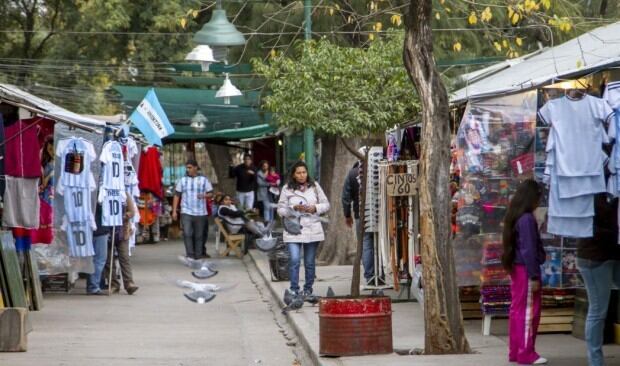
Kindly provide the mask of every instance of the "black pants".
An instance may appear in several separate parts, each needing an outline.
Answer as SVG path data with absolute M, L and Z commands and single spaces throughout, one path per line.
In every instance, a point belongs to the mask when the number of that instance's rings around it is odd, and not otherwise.
M 196 216 L 185 214 L 181 214 L 181 223 L 183 227 L 183 235 L 186 252 L 186 255 L 191 258 L 198 259 L 203 255 L 204 247 L 205 239 L 204 237 L 206 229 L 205 228 L 207 224 L 207 216 Z

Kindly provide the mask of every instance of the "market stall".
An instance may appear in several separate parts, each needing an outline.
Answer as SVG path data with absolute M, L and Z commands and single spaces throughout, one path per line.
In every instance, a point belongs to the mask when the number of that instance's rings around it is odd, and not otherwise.
M 604 169 L 617 169 L 613 162 L 606 166 L 604 161 L 615 156 L 601 146 L 618 138 L 612 111 L 619 107 L 614 95 L 613 80 L 619 80 L 620 50 L 607 46 L 620 30 L 620 22 L 593 31 L 563 44 L 514 61 L 477 72 L 475 81 L 455 93 L 452 99 L 456 126 L 454 154 L 458 162 L 459 186 L 454 198 L 456 205 L 456 218 L 454 248 L 459 284 L 467 293 L 479 293 L 484 317 L 483 333 L 489 335 L 491 317 L 506 316 L 510 305 L 510 280 L 501 265 L 503 217 L 510 198 L 520 181 L 533 177 L 545 186 L 544 199 L 536 213 L 548 259 L 543 268 L 543 322 L 539 331 L 571 331 L 575 289 L 583 286 L 576 264 L 576 238 L 592 237 L 594 195 L 608 191 Z M 611 195 L 617 197 L 619 193 L 610 190 Z

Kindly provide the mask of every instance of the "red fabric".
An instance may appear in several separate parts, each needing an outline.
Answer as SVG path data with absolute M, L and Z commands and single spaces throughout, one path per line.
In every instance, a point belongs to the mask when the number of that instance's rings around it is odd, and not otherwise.
M 5 148 L 5 174 L 10 176 L 26 178 L 37 178 L 41 176 L 40 144 L 38 138 L 38 126 L 32 126 L 38 119 L 20 120 L 10 125 L 5 127 L 5 137 L 6 141 Z
M 156 147 L 149 147 L 146 151 L 142 151 L 140 160 L 138 176 L 139 182 L 139 189 L 142 191 L 147 191 L 152 193 L 160 199 L 163 199 L 163 186 L 162 182 L 163 176 L 163 171 L 160 159 L 160 154 Z
M 53 240 L 53 208 L 44 200 L 40 198 L 40 225 L 38 229 L 32 230 L 31 235 L 32 243 L 39 244 L 51 244 Z

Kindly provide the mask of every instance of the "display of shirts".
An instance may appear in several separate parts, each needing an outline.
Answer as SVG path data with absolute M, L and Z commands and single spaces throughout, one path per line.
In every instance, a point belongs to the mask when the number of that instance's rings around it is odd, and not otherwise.
M 115 141 L 108 141 L 103 146 L 100 156 L 100 160 L 103 164 L 102 171 L 102 177 L 101 188 L 108 190 L 125 190 L 124 164 L 123 153 L 121 144 Z
M 35 119 L 19 120 L 14 123 L 4 127 L 5 138 L 6 143 L 4 147 L 5 149 L 4 159 L 4 174 L 16 177 L 29 178 L 37 178 L 41 176 L 40 144 L 38 138 L 38 127 L 33 125 L 43 118 L 33 118 Z
M 178 180 L 175 189 L 177 193 L 181 194 L 181 213 L 196 216 L 203 216 L 207 215 L 206 200 L 205 194 L 212 191 L 213 188 L 209 180 L 204 176 L 199 176 L 193 177 L 185 176 Z
M 63 196 L 64 200 L 65 214 L 68 221 L 72 223 L 77 222 L 95 221 L 92 216 L 90 188 L 74 187 L 66 187 Z
M 124 189 L 118 190 L 101 189 L 106 192 L 103 194 L 101 203 L 102 215 L 101 222 L 103 226 L 123 226 L 123 206 L 126 201 L 126 194 Z
M 87 222 L 77 222 L 71 223 L 67 221 L 65 215 L 61 229 L 66 233 L 67 239 L 67 243 L 69 247 L 69 255 L 73 257 L 83 257 L 94 256 L 93 237 L 93 230 L 95 230 L 94 223 L 92 225 Z
M 93 190 L 96 186 L 90 167 L 92 162 L 97 158 L 94 147 L 92 143 L 82 138 L 73 138 L 60 140 L 57 144 L 56 150 L 56 154 L 61 160 L 61 172 L 59 181 L 57 185 L 57 191 L 62 194 L 65 187 L 91 187 Z
M 603 167 L 604 159 L 599 152 L 604 141 L 607 141 L 607 136 L 603 122 L 607 121 L 614 112 L 605 100 L 588 95 L 584 95 L 581 99 L 574 99 L 567 96 L 549 101 L 542 107 L 538 113 L 542 120 L 552 126 L 547 146 L 547 152 L 555 151 L 555 164 L 557 175 L 573 177 L 594 176 L 601 174 Z
M 159 150 L 155 147 L 148 147 L 141 155 L 138 175 L 139 185 L 139 189 L 142 191 L 149 191 L 160 199 L 163 199 L 163 187 L 162 183 L 163 177 L 163 169 L 161 163 Z

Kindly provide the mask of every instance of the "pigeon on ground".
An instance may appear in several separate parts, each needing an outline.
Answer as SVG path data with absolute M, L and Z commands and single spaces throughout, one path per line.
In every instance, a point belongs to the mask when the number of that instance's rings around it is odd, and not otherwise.
M 214 271 L 208 268 L 208 267 L 204 267 L 196 271 L 191 272 L 194 277 L 200 279 L 207 279 L 212 277 L 218 274 L 218 271 Z
M 384 293 L 382 289 L 374 289 L 371 294 L 371 296 L 384 296 Z
M 313 294 L 309 294 L 304 297 L 304 301 L 310 303 L 308 304 L 314 305 L 318 304 L 320 298 L 319 297 L 319 296 Z
M 208 302 L 214 299 L 216 295 L 215 293 L 208 291 L 193 291 L 188 293 L 184 293 L 184 295 L 188 300 L 201 304 Z
M 212 271 L 217 272 L 216 267 L 214 263 L 207 262 L 206 260 L 199 260 L 191 258 L 181 255 L 178 256 L 179 261 L 189 268 L 197 270 L 207 268 Z
M 303 306 L 304 300 L 302 296 L 297 295 L 297 296 L 292 297 L 291 302 L 286 306 L 282 309 L 282 314 L 286 315 L 289 311 L 294 310 L 298 310 L 302 308 Z
M 336 296 L 334 291 L 330 285 L 327 290 L 326 297 L 334 297 Z
M 183 280 L 177 280 L 176 285 L 183 288 L 188 288 L 194 291 L 199 291 L 218 292 L 228 290 L 233 288 L 237 286 L 237 284 L 229 285 L 223 285 L 204 283 L 199 283 Z

